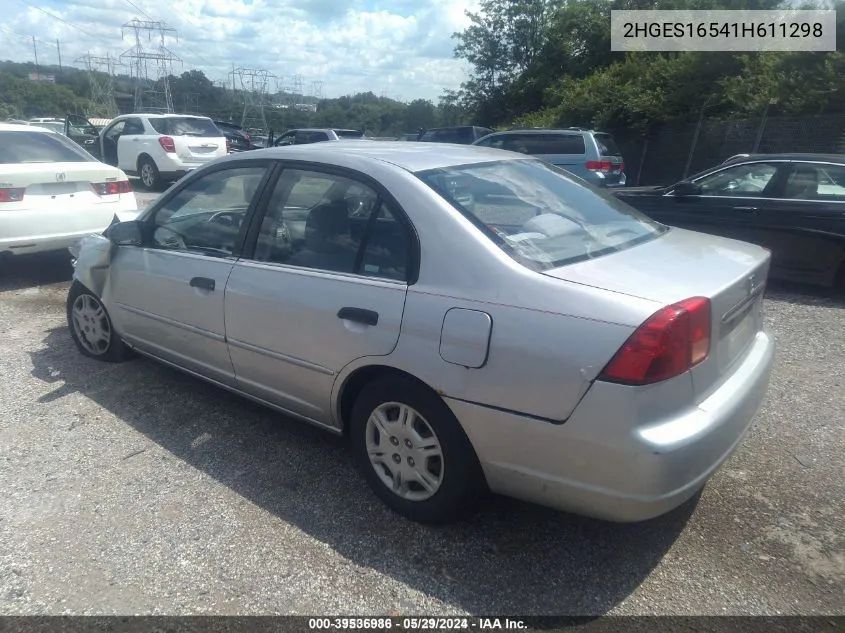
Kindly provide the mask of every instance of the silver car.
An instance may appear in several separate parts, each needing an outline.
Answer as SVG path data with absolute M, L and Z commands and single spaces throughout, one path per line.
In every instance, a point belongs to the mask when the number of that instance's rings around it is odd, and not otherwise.
M 739 444 L 765 396 L 773 361 L 774 341 L 763 327 L 762 302 L 771 254 L 759 246 L 664 226 L 554 166 L 521 154 L 469 146 L 394 142 L 344 141 L 253 151 L 219 159 L 182 179 L 134 221 L 114 224 L 105 235 L 88 237 L 76 249 L 75 275 L 66 306 L 71 335 L 83 355 L 116 362 L 138 352 L 347 438 L 368 483 L 387 506 L 416 521 L 450 521 L 487 490 L 612 521 L 639 521 L 665 513 L 694 495 Z

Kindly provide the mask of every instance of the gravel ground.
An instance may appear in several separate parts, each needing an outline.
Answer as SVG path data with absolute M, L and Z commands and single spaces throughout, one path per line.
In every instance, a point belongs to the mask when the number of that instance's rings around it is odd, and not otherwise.
M 767 401 L 744 445 L 696 499 L 668 516 L 643 524 L 613 525 L 494 498 L 477 515 L 460 524 L 436 530 L 396 518 L 375 499 L 352 466 L 342 441 L 144 359 L 115 366 L 90 361 L 74 351 L 63 316 L 70 269 L 66 258 L 42 257 L 16 261 L 0 276 L 0 546 L 0 614 L 490 614 L 845 614 L 845 431 L 845 303 L 793 289 L 770 290 L 766 315 L 779 343 L 776 371 Z

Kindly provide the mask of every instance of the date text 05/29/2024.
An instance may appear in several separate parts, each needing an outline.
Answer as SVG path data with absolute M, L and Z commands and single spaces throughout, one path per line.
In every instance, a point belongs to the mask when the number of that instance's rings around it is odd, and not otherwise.
M 476 617 L 472 618 L 464 617 L 447 618 L 439 617 L 392 617 L 350 618 L 325 617 L 321 618 L 309 618 L 308 623 L 309 630 L 371 630 L 382 631 L 395 629 L 400 631 L 453 630 L 525 630 L 529 628 L 522 619 L 491 617 Z

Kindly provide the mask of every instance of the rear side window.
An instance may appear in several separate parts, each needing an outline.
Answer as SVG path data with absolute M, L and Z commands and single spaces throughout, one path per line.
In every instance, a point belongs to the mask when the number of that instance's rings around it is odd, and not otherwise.
M 334 130 L 335 134 L 340 138 L 363 138 L 363 132 L 354 130 Z
M 622 156 L 621 150 L 611 135 L 603 133 L 596 133 L 594 137 L 598 146 L 599 151 L 602 156 Z
M 582 155 L 586 153 L 586 144 L 583 136 L 572 134 L 515 134 L 506 139 L 503 149 L 531 155 Z
M 8 131 L 0 133 L 0 164 L 31 163 L 75 162 L 95 162 L 94 158 L 59 134 L 49 132 Z
M 161 134 L 176 136 L 218 137 L 223 135 L 210 119 L 194 118 L 187 117 L 183 118 L 177 117 L 169 117 L 167 118 L 151 118 L 150 123 L 155 130 Z

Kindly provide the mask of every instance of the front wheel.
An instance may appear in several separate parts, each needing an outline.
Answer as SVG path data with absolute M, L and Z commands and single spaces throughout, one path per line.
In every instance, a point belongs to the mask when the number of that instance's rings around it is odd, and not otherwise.
M 67 317 L 72 339 L 81 353 L 88 357 L 107 362 L 119 362 L 127 359 L 131 354 L 130 350 L 115 331 L 108 313 L 99 298 L 76 280 L 70 289 L 67 301 Z
M 471 507 L 484 489 L 484 478 L 474 450 L 459 423 L 446 404 L 428 388 L 410 379 L 392 377 L 375 380 L 363 388 L 354 405 L 350 422 L 350 432 L 355 458 L 369 484 L 378 497 L 396 512 L 414 521 L 436 524 L 454 520 Z

